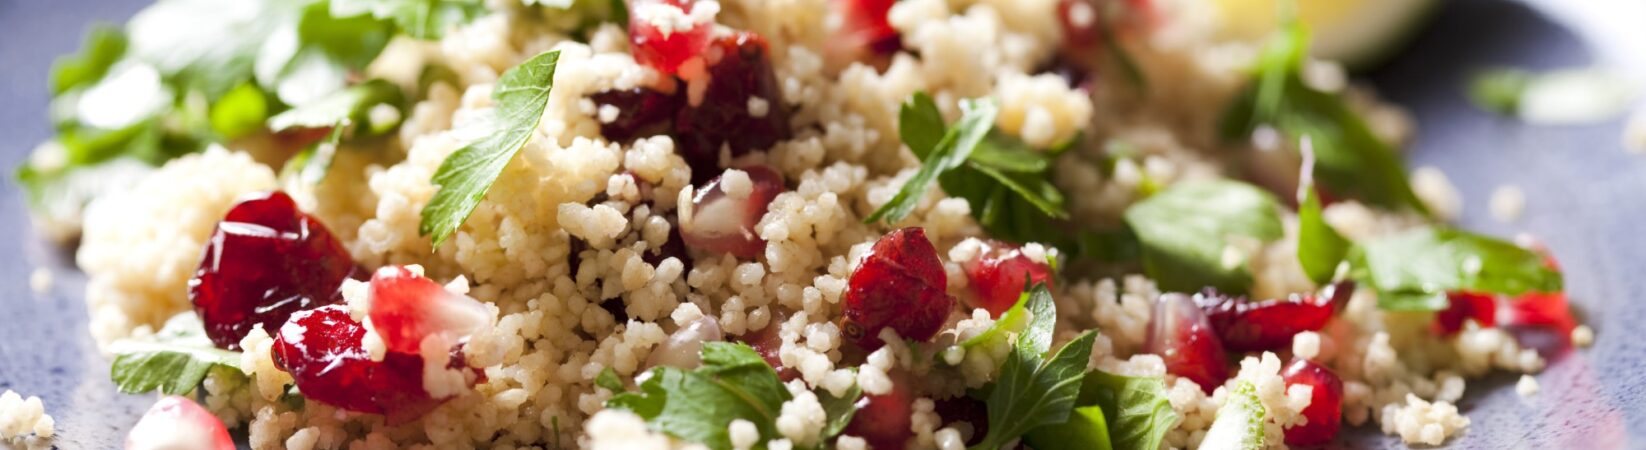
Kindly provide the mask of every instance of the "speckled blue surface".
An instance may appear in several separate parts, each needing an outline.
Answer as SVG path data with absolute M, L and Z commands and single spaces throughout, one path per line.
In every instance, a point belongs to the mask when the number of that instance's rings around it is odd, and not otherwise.
M 1574 23 L 1561 8 L 1641 0 L 1531 1 L 1563 13 L 1550 15 L 1521 3 L 1487 0 L 1457 0 L 1448 3 L 1410 49 L 1368 78 L 1387 99 L 1411 109 L 1421 130 L 1410 163 L 1442 167 L 1466 198 L 1463 226 L 1505 236 L 1520 232 L 1537 234 L 1553 249 L 1566 269 L 1568 289 L 1586 322 L 1599 331 L 1597 346 L 1561 357 L 1538 377 L 1543 393 L 1526 400 L 1513 393 L 1514 377 L 1500 376 L 1472 384 L 1462 406 L 1473 422 L 1466 434 L 1448 444 L 1458 448 L 1646 448 L 1646 340 L 1637 337 L 1646 322 L 1646 280 L 1639 261 L 1646 260 L 1646 239 L 1639 230 L 1646 219 L 1646 156 L 1625 154 L 1619 141 L 1621 120 L 1583 126 L 1535 127 L 1492 117 L 1468 106 L 1460 86 L 1469 72 L 1486 64 L 1546 68 L 1585 64 L 1603 57 L 1594 49 L 1621 46 L 1646 57 L 1646 40 L 1628 40 L 1642 35 L 1592 35 L 1590 25 Z M 107 380 L 107 364 L 94 350 L 86 330 L 81 275 L 73 271 L 71 252 L 40 242 L 30 230 L 18 188 L 9 181 L 0 186 L 0 253 L 0 328 L 0 388 L 41 396 L 57 421 L 61 448 L 115 448 L 152 398 L 118 395 Z M 9 173 L 35 143 L 50 135 L 46 115 L 46 72 L 53 56 L 75 50 L 81 31 L 93 22 L 122 22 L 147 0 L 0 0 L 0 164 Z M 1507 225 L 1487 219 L 1486 204 L 1492 190 L 1502 184 L 1517 184 L 1527 193 L 1527 212 L 1521 221 Z M 1369 428 L 1349 429 L 1338 448 L 1402 447 Z M 54 271 L 56 281 L 46 294 L 32 293 L 27 279 L 37 266 Z

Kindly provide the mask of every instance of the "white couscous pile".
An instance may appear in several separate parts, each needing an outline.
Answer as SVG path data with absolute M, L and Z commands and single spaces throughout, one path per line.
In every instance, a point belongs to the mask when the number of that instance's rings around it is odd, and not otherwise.
M 39 227 L 78 245 L 93 338 L 112 361 L 114 382 L 123 392 L 164 394 L 128 438 L 128 448 L 226 448 L 229 429 L 245 428 L 253 449 L 526 448 L 902 449 L 1021 448 L 1278 448 L 1331 444 L 1343 427 L 1368 426 L 1412 444 L 1438 445 L 1465 433 L 1470 421 L 1456 405 L 1470 380 L 1496 370 L 1535 375 L 1555 353 L 1593 342 L 1594 332 L 1572 320 L 1557 262 L 1529 236 L 1507 241 L 1446 226 L 1462 201 L 1439 170 L 1404 168 L 1399 149 L 1414 130 L 1405 115 L 1351 82 L 1338 64 L 1308 58 L 1309 29 L 1288 20 L 1259 42 L 1220 35 L 1216 10 L 1194 0 L 440 0 L 423 2 L 159 0 L 124 27 L 93 30 L 83 50 L 54 66 L 54 115 L 59 131 L 19 172 Z M 39 402 L 6 394 L 3 436 L 54 434 Z

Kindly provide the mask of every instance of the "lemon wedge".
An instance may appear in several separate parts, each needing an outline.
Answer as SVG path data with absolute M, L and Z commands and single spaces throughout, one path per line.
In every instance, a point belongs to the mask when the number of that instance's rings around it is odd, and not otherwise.
M 1314 32 L 1312 53 L 1315 57 L 1339 61 L 1352 68 L 1366 68 L 1393 52 L 1415 32 L 1440 2 L 1436 0 L 1297 0 L 1297 17 Z M 1281 0 L 1211 0 L 1218 11 L 1221 35 L 1230 39 L 1258 41 L 1277 29 Z

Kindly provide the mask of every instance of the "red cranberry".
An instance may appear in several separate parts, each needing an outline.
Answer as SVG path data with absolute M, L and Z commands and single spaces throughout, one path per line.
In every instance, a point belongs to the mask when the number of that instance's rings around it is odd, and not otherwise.
M 1432 327 L 1433 331 L 1442 336 L 1450 336 L 1459 332 L 1463 327 L 1466 320 L 1472 319 L 1481 327 L 1496 327 L 1497 307 L 1496 309 L 1497 297 L 1491 294 L 1470 292 L 1453 292 L 1448 294 L 1449 305 L 1447 309 L 1437 312 Z
M 1282 376 L 1288 386 L 1297 385 L 1312 386 L 1311 402 L 1302 412 L 1308 423 L 1285 429 L 1285 442 L 1289 445 L 1299 446 L 1322 445 L 1330 442 L 1340 429 L 1343 397 L 1343 384 L 1339 377 L 1329 369 L 1305 359 L 1297 359 L 1283 370 Z
M 963 265 L 972 292 L 976 294 L 976 305 L 989 311 L 994 317 L 998 317 L 1015 304 L 1028 285 L 1045 283 L 1050 290 L 1052 280 L 1051 271 L 1047 264 L 1034 261 L 1014 245 L 993 241 L 985 243 L 979 255 Z
M 292 375 L 295 383 L 306 398 L 354 412 L 385 414 L 390 422 L 401 423 L 414 419 L 435 408 L 446 400 L 432 398 L 423 387 L 423 358 L 417 354 L 386 352 L 382 361 L 372 361 L 362 344 L 367 329 L 351 318 L 347 308 L 341 305 L 332 305 L 296 313 L 280 330 L 273 346 L 273 357 L 278 367 Z M 462 367 L 463 361 L 458 353 L 448 368 Z
M 338 291 L 342 281 L 353 273 L 356 267 L 348 251 L 320 222 L 301 212 L 286 193 L 276 191 L 245 199 L 234 206 L 217 226 L 206 246 L 196 273 L 189 283 L 189 297 L 205 325 L 206 333 L 218 347 L 233 350 L 254 325 L 260 324 L 269 332 L 276 331 L 295 312 L 342 301 Z
M 232 450 L 236 447 L 224 424 L 212 413 L 188 398 L 177 396 L 167 396 L 162 398 L 147 411 L 129 433 L 124 444 L 125 450 Z
M 1241 297 L 1231 297 L 1209 289 L 1195 297 L 1226 349 L 1239 352 L 1281 349 L 1290 344 L 1293 336 L 1302 331 L 1317 331 L 1323 328 L 1335 312 L 1352 294 L 1354 284 L 1346 282 L 1329 287 L 1319 294 L 1294 294 L 1284 299 L 1273 299 L 1253 302 Z
M 1158 355 L 1162 358 L 1169 373 L 1191 380 L 1199 385 L 1209 394 L 1224 382 L 1229 374 L 1223 346 L 1206 316 L 1189 296 L 1175 293 L 1162 295 L 1154 305 L 1144 347 L 1145 352 Z
M 715 25 L 707 21 L 694 21 L 690 16 L 693 0 L 630 0 L 629 34 L 632 53 L 636 61 L 666 74 L 674 74 L 683 63 L 702 54 L 709 42 L 709 37 Z
M 773 68 L 766 40 L 758 34 L 740 31 L 717 37 L 711 44 L 710 55 L 719 55 L 719 60 L 709 60 L 708 73 L 710 77 L 700 102 L 689 102 L 688 88 L 680 89 L 682 95 L 687 95 L 687 105 L 678 111 L 674 123 L 675 150 L 692 166 L 694 182 L 699 183 L 718 172 L 721 147 L 729 148 L 731 156 L 736 157 L 754 151 L 767 149 L 790 136 L 787 113 Z M 751 112 L 751 102 L 765 102 L 764 114 L 758 116 Z
M 885 327 L 893 328 L 902 338 L 917 341 L 928 341 L 942 326 L 953 307 L 954 299 L 946 293 L 947 280 L 945 271 L 935 249 L 921 228 L 910 227 L 893 231 L 877 241 L 848 280 L 842 324 L 842 334 L 864 350 L 873 351 L 884 344 L 878 336 Z
M 878 450 L 900 450 L 905 448 L 906 442 L 913 434 L 911 426 L 912 394 L 909 390 L 907 376 L 900 372 L 895 371 L 888 374 L 892 382 L 892 390 L 882 395 L 873 395 L 865 394 L 858 404 L 857 410 L 842 434 L 863 438 L 871 448 Z
M 442 338 L 447 345 L 454 345 L 464 340 L 475 331 L 491 323 L 491 313 L 482 303 L 465 295 L 452 293 L 433 281 L 400 266 L 386 266 L 378 270 L 370 280 L 371 299 L 369 313 L 374 329 L 390 352 L 418 354 L 425 338 L 435 336 Z
M 744 258 L 752 259 L 763 255 L 767 242 L 759 236 L 755 228 L 768 209 L 770 202 L 785 189 L 782 175 L 767 166 L 751 166 L 740 169 L 746 174 L 751 184 L 749 192 L 741 198 L 733 198 L 724 191 L 724 174 L 710 181 L 697 190 L 690 209 L 681 208 L 680 223 L 681 236 L 687 246 L 702 249 L 714 253 L 728 253 Z
M 840 29 L 825 42 L 825 52 L 832 61 L 845 62 L 869 60 L 877 64 L 885 61 L 884 57 L 895 53 L 902 48 L 901 38 L 896 29 L 889 23 L 888 14 L 896 0 L 831 0 L 830 5 L 842 20 Z
M 667 134 L 671 131 L 674 116 L 684 105 L 684 96 L 663 93 L 655 90 L 638 88 L 627 90 L 612 90 L 594 94 L 590 97 L 597 105 L 617 107 L 619 113 L 615 119 L 600 125 L 602 136 L 614 142 L 631 142 L 639 138 Z

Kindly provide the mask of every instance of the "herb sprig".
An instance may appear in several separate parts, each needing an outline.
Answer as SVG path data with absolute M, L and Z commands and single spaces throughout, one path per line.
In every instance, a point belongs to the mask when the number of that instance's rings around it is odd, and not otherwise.
M 205 335 L 200 319 L 192 313 L 184 313 L 170 319 L 158 333 L 148 337 L 119 340 L 110 345 L 110 350 L 115 356 L 110 371 L 112 379 L 121 393 L 139 394 L 157 391 L 167 395 L 183 395 L 195 390 L 212 369 L 225 368 L 239 374 L 240 353 L 217 349 Z
M 1241 255 L 1237 239 L 1246 238 L 1262 243 L 1281 238 L 1283 231 L 1278 212 L 1279 205 L 1271 194 L 1248 184 L 1225 180 L 1178 183 L 1128 208 L 1124 213 L 1124 220 L 1139 241 L 1145 272 L 1158 283 L 1162 290 L 1192 293 L 1210 285 L 1224 292 L 1245 293 L 1251 286 L 1252 276 L 1248 268 L 1249 255 Z
M 1449 307 L 1448 292 L 1463 291 L 1516 295 L 1529 292 L 1560 292 L 1564 286 L 1561 272 L 1547 265 L 1542 255 L 1502 240 L 1445 227 L 1424 227 L 1364 243 L 1350 250 L 1351 277 L 1377 290 L 1380 308 L 1392 310 L 1441 310 Z

